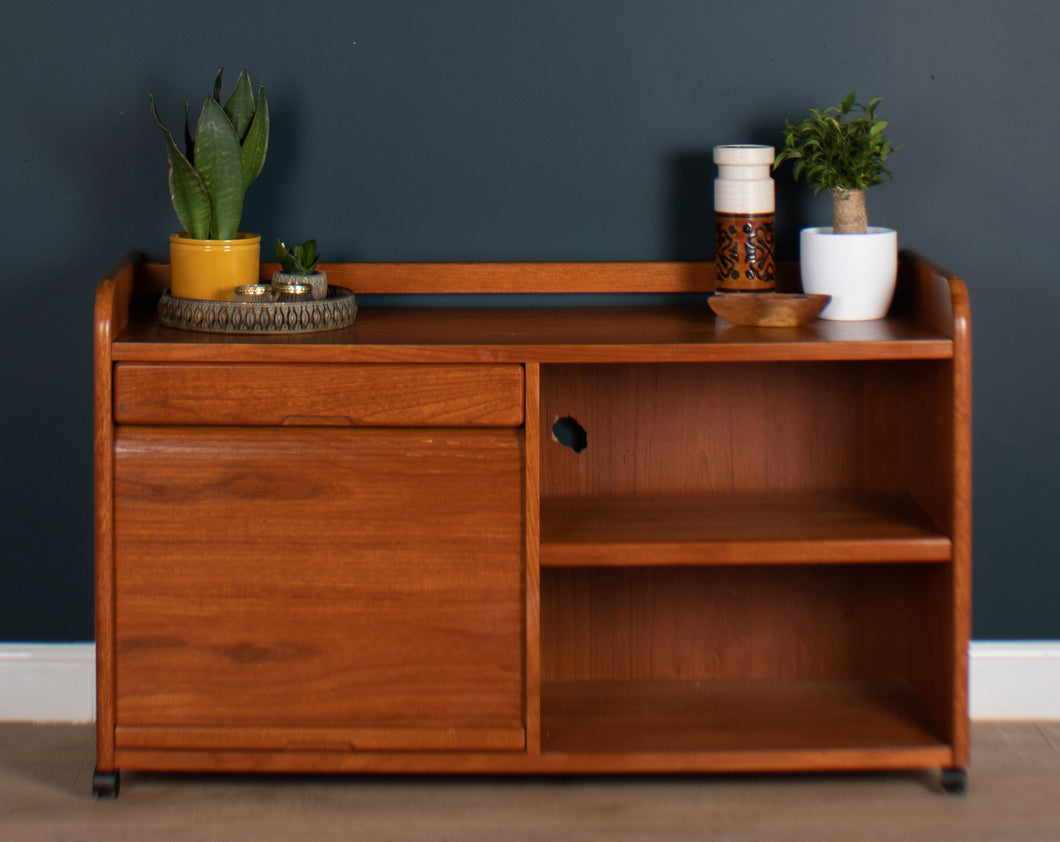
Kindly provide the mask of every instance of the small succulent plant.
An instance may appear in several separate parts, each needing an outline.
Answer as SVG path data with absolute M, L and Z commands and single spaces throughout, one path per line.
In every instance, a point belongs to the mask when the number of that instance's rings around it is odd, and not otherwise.
M 294 275 L 310 275 L 315 273 L 319 258 L 316 240 L 311 239 L 289 248 L 281 241 L 277 239 L 276 255 L 281 264 L 283 272 Z
M 269 131 L 269 110 L 263 87 L 259 87 L 256 102 L 247 70 L 242 69 L 231 96 L 221 105 L 223 67 L 217 73 L 213 95 L 204 102 L 193 137 L 191 133 L 188 103 L 185 99 L 185 152 L 179 149 L 172 133 L 161 120 L 151 93 L 149 97 L 152 115 L 165 134 L 169 164 L 169 183 L 171 199 L 179 220 L 188 236 L 194 239 L 232 240 L 238 233 L 246 190 L 262 171 L 267 151 Z

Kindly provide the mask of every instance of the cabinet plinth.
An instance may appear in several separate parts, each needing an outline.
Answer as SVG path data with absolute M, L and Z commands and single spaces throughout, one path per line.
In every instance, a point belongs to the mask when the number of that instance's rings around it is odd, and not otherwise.
M 99 794 L 116 794 L 119 771 L 510 773 L 689 772 L 965 768 L 968 761 L 967 672 L 970 576 L 970 316 L 963 282 L 914 254 L 906 253 L 892 314 L 876 323 L 811 323 L 796 329 L 736 328 L 713 316 L 703 299 L 662 305 L 500 306 L 363 306 L 351 328 L 293 336 L 214 336 L 162 327 L 152 309 L 168 282 L 168 267 L 128 258 L 101 284 L 97 295 L 95 369 L 97 696 L 97 774 Z M 363 293 L 694 292 L 712 277 L 703 264 L 333 264 L 328 279 Z M 779 286 L 790 289 L 796 268 L 784 263 Z

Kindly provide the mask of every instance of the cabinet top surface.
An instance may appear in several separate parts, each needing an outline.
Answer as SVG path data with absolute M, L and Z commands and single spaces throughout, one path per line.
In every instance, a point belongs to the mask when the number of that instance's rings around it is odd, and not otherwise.
M 892 318 L 870 322 L 832 322 L 819 320 L 798 328 L 758 328 L 733 326 L 716 317 L 705 303 L 679 306 L 481 307 L 362 307 L 351 327 L 306 334 L 266 335 L 209 334 L 163 327 L 151 314 L 133 318 L 112 344 L 114 360 L 268 361 L 566 362 L 611 362 L 854 359 L 937 359 L 953 357 L 953 341 L 927 324 L 911 318 Z
M 953 359 L 958 322 L 967 316 L 967 300 L 962 281 L 910 252 L 901 262 L 895 304 L 888 319 L 860 322 L 813 321 L 799 328 L 736 327 L 714 315 L 702 286 L 705 264 L 332 264 L 327 268 L 329 281 L 352 288 L 359 296 L 360 309 L 352 327 L 306 334 L 213 334 L 163 327 L 155 312 L 158 296 L 168 285 L 168 266 L 125 259 L 101 285 L 96 316 L 112 360 L 224 362 L 284 361 L 295 362 L 685 362 L 783 360 Z M 520 306 L 510 306 L 511 297 L 495 295 L 485 299 L 450 295 L 441 306 L 423 306 L 415 297 L 379 298 L 364 294 L 425 292 L 623 292 L 687 293 L 680 296 L 608 298 L 588 296 L 607 303 L 571 306 L 547 296 L 516 299 Z M 778 264 L 778 287 L 797 290 L 797 265 Z M 262 278 L 270 267 L 262 263 Z

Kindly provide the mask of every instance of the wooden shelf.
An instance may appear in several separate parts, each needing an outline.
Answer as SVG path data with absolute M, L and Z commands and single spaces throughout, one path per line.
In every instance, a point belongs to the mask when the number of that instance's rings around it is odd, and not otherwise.
M 578 566 L 582 567 L 909 562 L 947 562 L 952 556 L 952 543 L 906 494 L 810 493 L 734 496 L 618 497 L 558 497 L 541 500 L 541 565 L 545 567 Z
M 843 679 L 708 681 L 595 681 L 549 682 L 542 685 L 542 753 L 588 754 L 687 753 L 754 756 L 755 767 L 783 766 L 787 754 L 805 763 L 806 752 L 812 752 L 819 768 L 829 768 L 839 762 L 835 755 L 860 755 L 863 763 L 871 752 L 899 752 L 927 763 L 947 762 L 949 754 L 945 739 L 934 730 L 918 698 L 901 678 Z M 773 762 L 763 762 L 763 755 L 773 755 Z

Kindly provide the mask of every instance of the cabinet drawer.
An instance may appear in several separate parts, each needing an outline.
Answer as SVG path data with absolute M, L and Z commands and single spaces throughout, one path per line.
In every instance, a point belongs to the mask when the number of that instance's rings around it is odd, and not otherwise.
M 119 363 L 114 372 L 115 423 L 147 425 L 360 426 L 516 427 L 523 423 L 523 367 L 519 365 L 287 364 L 159 364 Z

